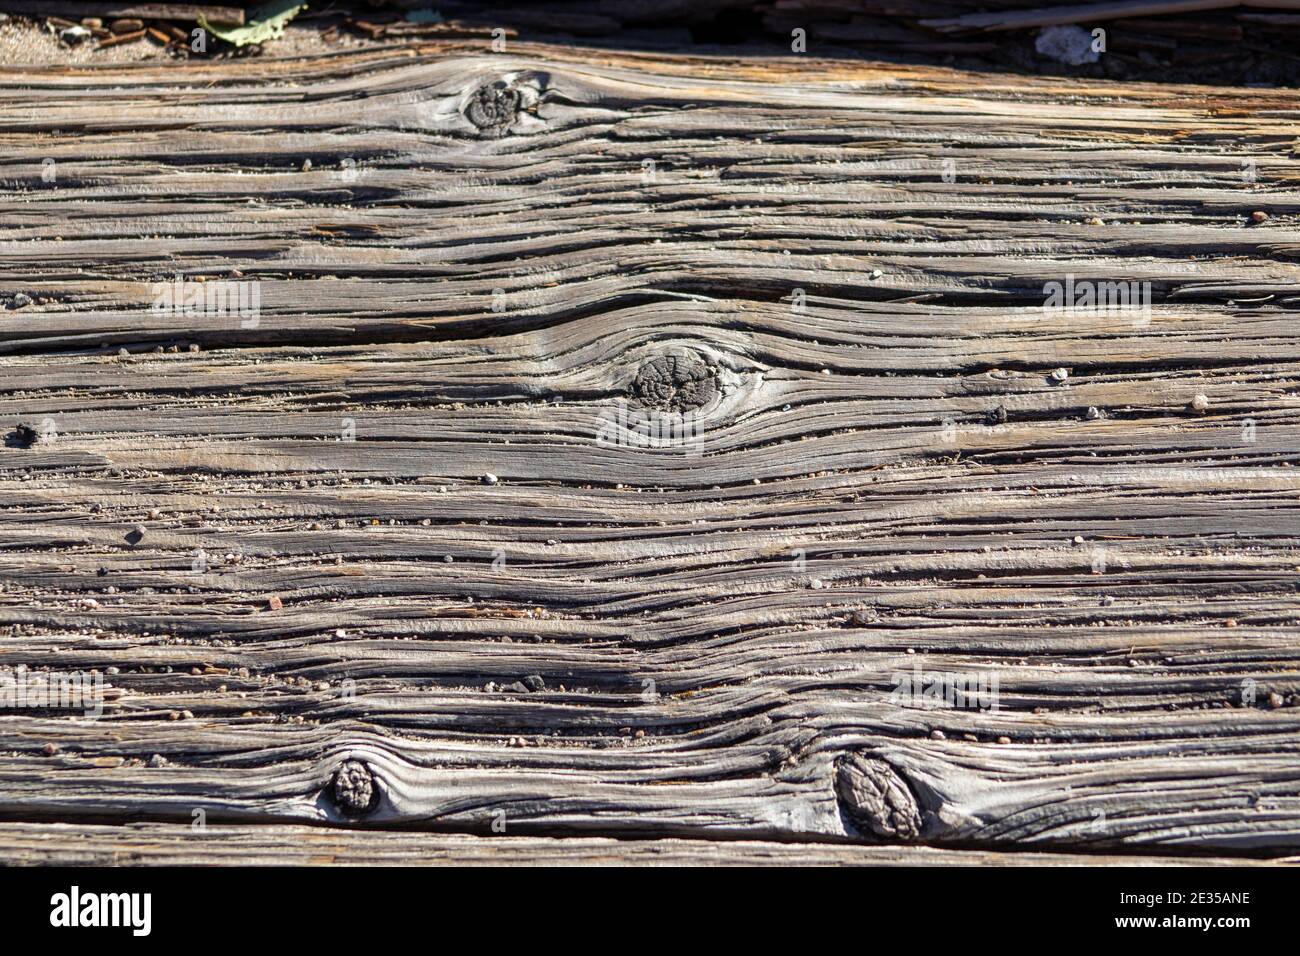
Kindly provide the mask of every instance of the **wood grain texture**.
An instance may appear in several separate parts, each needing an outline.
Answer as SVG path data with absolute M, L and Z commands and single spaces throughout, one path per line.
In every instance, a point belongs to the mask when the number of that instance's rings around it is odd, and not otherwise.
M 552 837 L 886 842 L 973 849 L 1281 857 L 1300 846 L 1300 440 L 1300 233 L 1295 92 L 1128 86 L 784 58 L 743 62 L 511 46 L 509 54 L 430 45 L 317 60 L 0 74 L 0 432 L 0 668 L 101 673 L 109 688 L 102 718 L 17 708 L 0 715 L 0 818 L 77 824 L 111 850 L 120 838 L 91 824 L 307 822 Z M 904 707 L 891 692 L 914 666 L 923 673 L 997 675 L 997 709 Z M 1150 312 L 1046 313 L 1044 285 L 1074 280 L 1152 283 Z M 699 446 L 639 447 L 600 440 L 607 417 L 667 407 L 695 413 Z M 257 318 L 157 311 L 158 284 L 258 282 Z
M 595 866 L 618 865 L 711 866 L 888 866 L 1001 867 L 1036 866 L 1184 866 L 1184 857 L 1008 852 L 944 849 L 920 846 L 888 846 L 673 839 L 621 840 L 604 837 L 521 837 L 347 829 L 284 825 L 213 825 L 200 833 L 183 824 L 74 825 L 62 823 L 0 823 L 0 855 L 12 865 L 111 866 L 432 866 L 458 865 Z M 1270 862 L 1213 857 L 1196 859 L 1196 867 L 1275 866 Z

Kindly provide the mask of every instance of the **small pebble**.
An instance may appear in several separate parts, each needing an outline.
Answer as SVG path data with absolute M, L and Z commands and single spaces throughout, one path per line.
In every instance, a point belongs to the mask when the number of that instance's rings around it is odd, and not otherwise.
M 943 740 L 947 738 L 943 731 L 939 730 L 932 730 L 929 735 L 931 739 L 936 740 Z
M 1209 405 L 1209 401 L 1207 396 L 1203 394 L 1197 394 L 1192 399 L 1190 403 L 1191 409 L 1199 413 L 1204 414 L 1208 409 Z
M 485 473 L 481 479 L 482 483 L 489 485 L 494 485 L 498 483 L 499 479 L 495 474 L 489 473 Z
M 1251 213 L 1251 220 L 1256 223 L 1262 223 L 1266 221 L 1270 218 L 1268 213 L 1263 211 L 1255 211 Z
M 1284 698 L 1278 693 L 1274 692 L 1269 694 L 1268 699 L 1269 706 L 1273 709 L 1278 709 L 1284 706 Z
M 1069 377 L 1069 371 L 1065 368 L 1061 367 L 1052 371 L 1050 375 L 1052 380 L 1058 383 L 1064 383 Z

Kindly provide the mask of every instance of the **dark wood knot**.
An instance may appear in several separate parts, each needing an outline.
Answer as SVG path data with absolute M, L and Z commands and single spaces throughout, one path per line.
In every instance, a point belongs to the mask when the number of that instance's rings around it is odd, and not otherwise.
M 30 448 L 40 440 L 40 434 L 33 428 L 26 424 L 19 424 L 6 437 L 5 445 L 9 447 Z
M 464 108 L 464 115 L 485 137 L 494 138 L 505 136 L 519 116 L 522 101 L 521 92 L 502 81 L 494 81 L 478 88 L 470 97 Z
M 852 752 L 838 761 L 835 770 L 835 789 L 842 811 L 860 832 L 903 842 L 917 840 L 922 827 L 921 813 L 915 796 L 902 776 L 888 762 Z
M 331 796 L 336 807 L 346 816 L 362 816 L 372 811 L 378 803 L 379 793 L 371 770 L 363 762 L 356 760 L 347 760 L 336 769 L 331 785 Z
M 717 372 L 699 354 L 687 353 L 680 355 L 663 356 L 647 361 L 639 370 L 631 388 L 632 396 L 644 406 L 678 412 L 688 412 L 702 408 L 714 401 L 720 392 Z

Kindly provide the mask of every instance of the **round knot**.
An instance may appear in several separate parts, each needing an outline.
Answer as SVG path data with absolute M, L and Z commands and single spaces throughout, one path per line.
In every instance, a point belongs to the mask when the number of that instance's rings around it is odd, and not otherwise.
M 343 814 L 350 816 L 359 816 L 368 813 L 377 805 L 379 796 L 373 775 L 365 764 L 356 760 L 348 760 L 339 766 L 335 773 L 331 786 L 331 792 L 334 803 Z
M 641 367 L 632 385 L 632 395 L 645 406 L 678 412 L 689 412 L 705 407 L 717 397 L 719 390 L 717 373 L 695 352 L 682 355 L 664 356 L 650 360 Z
M 520 92 L 498 81 L 481 86 L 471 96 L 464 109 L 464 114 L 469 121 L 487 136 L 497 137 L 505 135 L 509 128 L 517 119 L 521 103 Z

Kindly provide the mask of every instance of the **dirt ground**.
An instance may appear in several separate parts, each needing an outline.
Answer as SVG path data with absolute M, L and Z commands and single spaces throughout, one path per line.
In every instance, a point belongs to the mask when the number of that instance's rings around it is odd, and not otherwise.
M 55 32 L 36 20 L 0 14 L 0 65 L 112 64 L 172 60 L 182 64 L 188 57 L 149 37 L 133 42 L 101 47 L 92 39 L 73 45 L 62 42 Z M 224 51 L 214 51 L 216 55 L 272 55 L 285 57 L 308 56 L 345 50 L 375 47 L 384 43 L 341 31 L 327 38 L 322 37 L 323 28 L 319 20 L 306 15 L 300 23 L 289 24 L 282 37 L 265 45 L 263 49 L 249 48 L 245 54 L 228 48 Z
M 923 65 L 941 65 L 979 72 L 1055 75 L 1105 79 L 1263 87 L 1300 85 L 1300 57 L 1282 33 L 1247 34 L 1244 39 L 1231 11 L 1205 14 L 1206 20 L 1190 24 L 1201 33 L 1176 39 L 1152 31 L 1188 29 L 1188 21 L 1114 21 L 1107 24 L 1110 47 L 1098 61 L 1073 65 L 1058 62 L 1034 49 L 1037 31 L 1030 29 L 982 35 L 956 52 L 896 45 L 869 32 L 839 35 L 835 24 L 811 24 L 809 50 L 828 56 Z M 277 40 L 237 49 L 211 37 L 207 52 L 194 55 L 180 43 L 164 44 L 148 34 L 130 42 L 102 45 L 108 31 L 71 45 L 58 39 L 57 27 L 37 18 L 0 14 L 0 65 L 112 64 L 171 60 L 180 64 L 197 57 L 217 58 L 251 56 L 296 57 L 399 44 L 422 38 L 404 24 L 402 10 L 349 4 L 332 4 L 300 13 Z M 536 8 L 501 8 L 482 4 L 456 16 L 453 31 L 442 36 L 489 38 L 494 25 L 503 24 L 514 38 L 579 46 L 764 56 L 788 54 L 789 38 L 757 20 L 724 15 L 712 20 L 693 20 L 667 12 L 661 22 L 611 26 L 603 35 L 572 35 L 536 16 Z M 891 17 L 874 18 L 881 30 L 898 29 Z M 176 23 L 188 33 L 195 25 Z M 1222 39 L 1210 39 L 1222 30 Z

